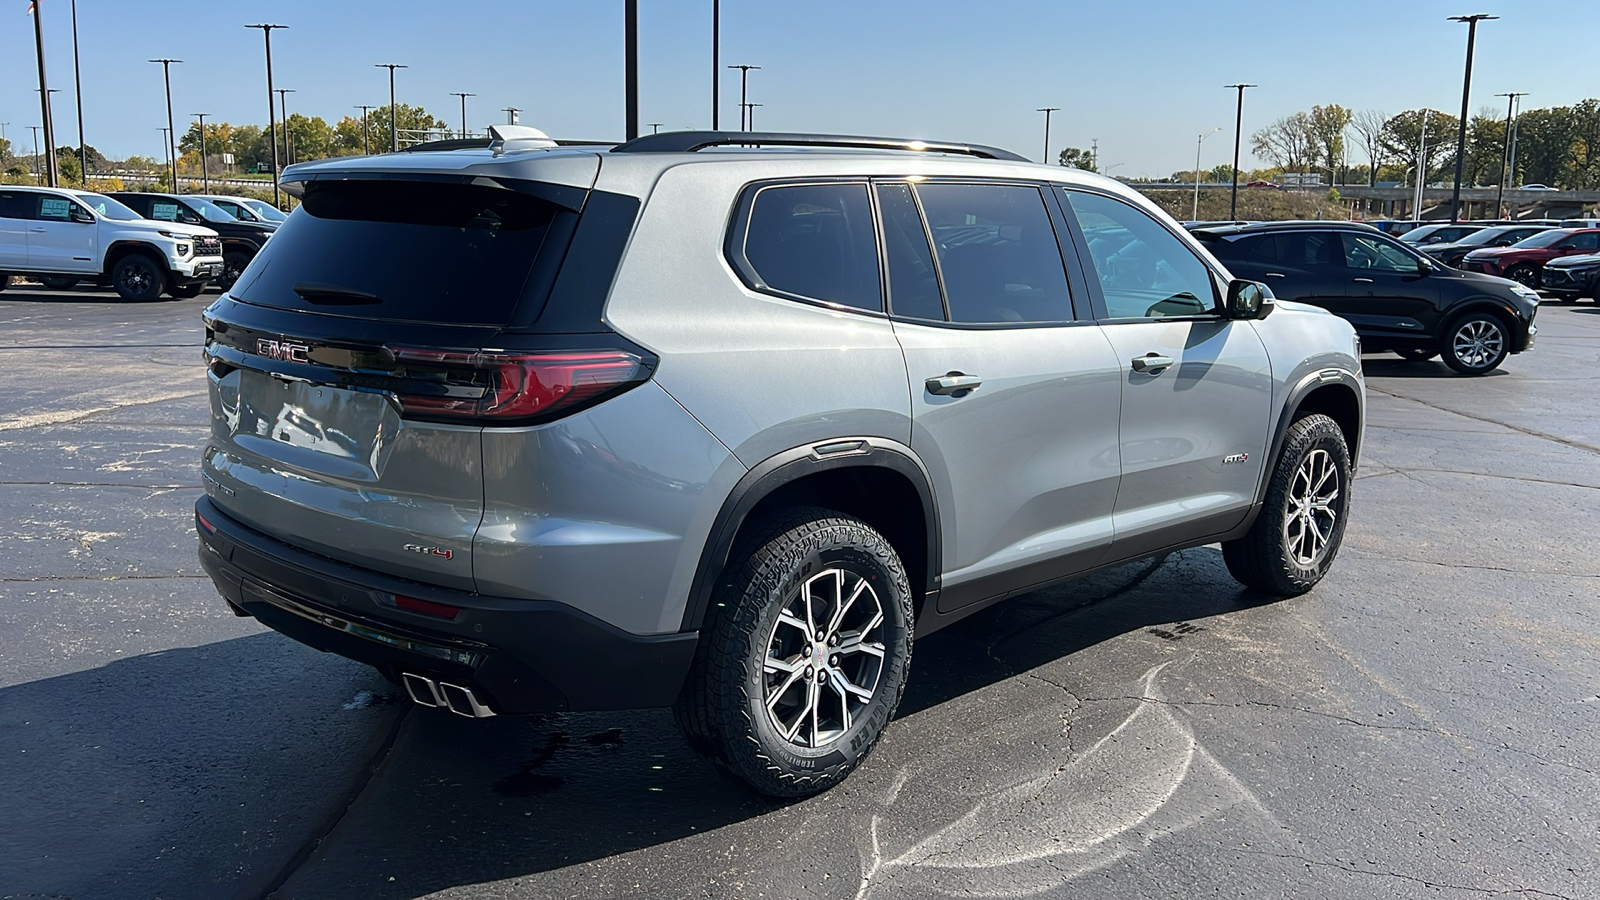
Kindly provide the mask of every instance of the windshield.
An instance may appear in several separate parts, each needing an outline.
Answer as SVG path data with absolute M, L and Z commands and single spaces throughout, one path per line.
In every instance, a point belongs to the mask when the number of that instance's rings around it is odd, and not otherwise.
M 77 199 L 92 209 L 98 214 L 112 220 L 123 221 L 137 220 L 142 218 L 130 208 L 111 198 L 100 194 L 85 193 L 77 195 Z
M 1411 230 L 1400 236 L 1400 240 L 1409 243 L 1419 243 L 1446 229 L 1449 225 L 1428 225 Z
M 1488 227 L 1464 236 L 1455 243 L 1462 245 L 1474 246 L 1490 244 L 1504 235 L 1521 230 L 1519 226 Z
M 210 201 L 194 196 L 182 198 L 208 221 L 225 223 L 238 221 L 236 217 L 231 215 Z
M 1542 232 L 1517 243 L 1512 246 L 1518 248 L 1531 249 L 1548 248 L 1568 236 L 1569 232 L 1559 229 L 1555 229 L 1548 231 Z
M 287 215 L 267 202 L 253 199 L 244 199 L 240 201 L 261 216 L 269 220 L 281 222 L 287 220 Z

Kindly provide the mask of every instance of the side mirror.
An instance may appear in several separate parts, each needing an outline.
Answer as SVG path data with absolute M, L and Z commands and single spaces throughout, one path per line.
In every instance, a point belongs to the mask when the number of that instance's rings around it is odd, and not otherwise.
M 1273 294 L 1267 286 L 1258 282 L 1236 279 L 1229 283 L 1224 312 L 1226 318 L 1243 320 L 1264 318 L 1271 310 L 1274 302 Z
M 95 220 L 94 215 L 81 207 L 75 205 L 70 208 L 70 220 L 76 223 L 92 224 Z

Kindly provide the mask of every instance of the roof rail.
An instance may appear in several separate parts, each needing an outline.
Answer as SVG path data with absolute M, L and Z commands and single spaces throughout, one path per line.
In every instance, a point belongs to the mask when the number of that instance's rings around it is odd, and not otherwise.
M 866 136 L 793 133 L 707 131 L 678 131 L 644 136 L 613 147 L 611 152 L 694 152 L 711 147 L 736 146 L 822 147 L 855 149 L 879 149 L 959 154 L 988 159 L 1022 162 L 1031 162 L 1024 157 L 1006 150 L 980 145 Z

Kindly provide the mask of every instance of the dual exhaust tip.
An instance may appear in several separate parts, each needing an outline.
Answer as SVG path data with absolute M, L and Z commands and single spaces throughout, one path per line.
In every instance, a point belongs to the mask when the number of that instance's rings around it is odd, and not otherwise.
M 456 714 L 473 718 L 491 717 L 497 714 L 478 699 L 472 689 L 439 681 L 418 674 L 402 672 L 402 680 L 412 700 L 419 705 L 436 708 L 445 708 Z

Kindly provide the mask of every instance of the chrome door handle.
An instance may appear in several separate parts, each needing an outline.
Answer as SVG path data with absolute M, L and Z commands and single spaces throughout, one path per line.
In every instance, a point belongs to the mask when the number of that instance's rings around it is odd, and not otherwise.
M 1286 277 L 1283 273 L 1271 272 L 1265 273 L 1265 277 L 1270 278 L 1282 278 Z
M 963 395 L 978 388 L 983 381 L 977 376 L 966 375 L 958 371 L 952 371 L 943 376 L 934 377 L 926 380 L 925 385 L 928 392 L 938 395 Z
M 1373 283 L 1373 279 L 1364 277 L 1357 277 L 1353 279 L 1353 282 L 1358 283 L 1362 283 L 1369 284 Z
M 1172 358 L 1151 352 L 1142 357 L 1137 357 L 1131 360 L 1133 371 L 1146 374 L 1157 375 L 1173 365 L 1174 361 Z

